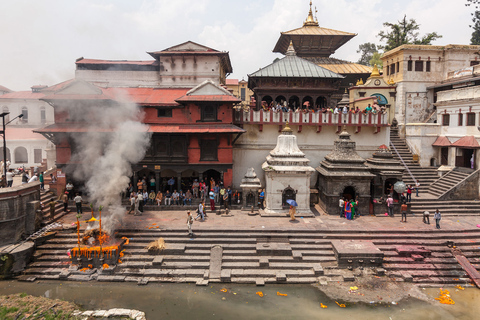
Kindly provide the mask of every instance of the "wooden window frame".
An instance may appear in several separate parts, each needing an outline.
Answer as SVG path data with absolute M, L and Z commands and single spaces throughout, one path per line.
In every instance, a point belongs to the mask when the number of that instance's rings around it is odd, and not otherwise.
M 461 126 L 463 126 L 463 113 L 458 113 L 458 124 L 459 128 Z
M 200 161 L 218 161 L 218 140 L 216 139 L 200 139 Z M 210 147 L 212 147 L 216 150 L 213 152 L 209 152 L 214 150 L 206 150 Z
M 443 114 L 442 117 L 442 125 L 445 126 L 449 126 L 450 124 L 450 114 Z
M 476 118 L 475 113 L 471 112 L 469 112 L 468 111 L 467 116 L 466 126 L 475 126 Z

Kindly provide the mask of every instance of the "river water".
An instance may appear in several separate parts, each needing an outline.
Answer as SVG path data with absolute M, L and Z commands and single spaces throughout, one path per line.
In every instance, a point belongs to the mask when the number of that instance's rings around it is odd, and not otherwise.
M 225 284 L 217 284 L 201 287 L 191 284 L 157 284 L 151 283 L 142 287 L 131 283 L 103 283 L 99 282 L 83 283 L 50 281 L 52 282 L 29 283 L 3 280 L 0 284 L 0 295 L 24 292 L 33 295 L 75 302 L 86 310 L 120 308 L 137 309 L 145 312 L 148 320 L 167 319 L 247 319 L 251 320 L 280 319 L 345 319 L 358 320 L 385 319 L 390 320 L 456 319 L 465 320 L 480 319 L 480 289 L 468 288 L 464 290 L 450 289 L 452 299 L 456 302 L 455 305 L 443 305 L 436 301 L 432 304 L 414 299 L 402 300 L 395 305 L 389 304 L 359 304 L 347 303 L 345 308 L 340 307 L 317 289 L 308 285 L 268 285 L 264 287 L 258 287 L 251 285 Z M 425 289 L 426 294 L 434 298 L 439 295 L 439 289 Z M 259 290 L 263 293 L 263 298 L 256 294 Z M 324 304 L 328 308 L 321 308 L 320 303 Z M 279 296 L 277 292 L 288 295 Z M 226 288 L 227 292 L 219 291 Z

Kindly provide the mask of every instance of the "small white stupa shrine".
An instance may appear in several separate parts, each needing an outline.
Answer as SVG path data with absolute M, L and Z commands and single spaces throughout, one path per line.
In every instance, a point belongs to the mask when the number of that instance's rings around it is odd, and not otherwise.
M 276 147 L 270 152 L 262 166 L 265 173 L 266 190 L 265 191 L 265 199 L 266 205 L 264 210 L 266 214 L 288 214 L 289 208 L 288 199 L 292 199 L 296 201 L 298 205 L 295 211 L 299 214 L 307 215 L 308 214 L 313 215 L 310 206 L 310 184 L 311 176 L 315 170 L 308 165 L 309 161 L 298 147 L 297 142 L 297 138 L 287 123 L 278 138 Z

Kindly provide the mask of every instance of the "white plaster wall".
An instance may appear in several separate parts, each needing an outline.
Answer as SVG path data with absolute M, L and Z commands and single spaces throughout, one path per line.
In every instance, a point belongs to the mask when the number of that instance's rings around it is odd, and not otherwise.
M 16 126 L 37 128 L 52 124 L 54 123 L 54 111 L 52 106 L 45 102 L 40 100 L 22 99 L 0 99 L 0 111 L 3 112 L 3 108 L 6 107 L 8 108 L 8 112 L 10 112 L 9 119 L 13 119 L 14 118 L 22 113 L 22 108 L 27 106 L 28 114 L 28 122 L 23 121 L 25 120 L 16 119 L 7 126 Z M 41 121 L 41 111 L 42 107 L 45 108 L 46 121 L 44 122 Z
M 7 136 L 7 143 L 6 141 L 7 148 L 10 152 L 11 158 L 12 159 L 11 164 L 11 168 L 16 168 L 24 166 L 28 168 L 32 166 L 37 166 L 41 163 L 34 163 L 34 149 L 42 149 L 42 159 L 46 159 L 47 155 L 46 150 L 48 147 L 53 148 L 51 143 L 47 139 L 27 140 L 20 140 L 10 139 L 9 140 Z M 15 151 L 18 147 L 22 147 L 26 148 L 28 157 L 28 163 L 16 163 L 15 155 Z
M 159 74 L 160 86 L 167 87 L 193 87 L 208 79 L 212 80 L 217 86 L 220 82 L 221 73 L 219 59 L 217 56 L 199 56 L 194 57 L 192 56 L 185 56 L 184 62 L 181 57 L 174 58 L 173 63 L 171 57 L 160 57 L 160 72 Z
M 440 130 L 440 124 L 430 123 L 426 123 L 424 124 L 407 124 L 406 129 L 407 141 L 411 148 L 413 153 L 419 155 L 419 160 L 420 166 L 430 166 L 430 158 L 437 158 L 437 164 L 439 164 L 441 159 L 439 157 L 438 148 L 431 147 L 437 138 Z
M 273 212 L 287 212 L 289 211 L 282 208 L 282 194 L 284 189 L 290 186 L 292 189 L 296 190 L 296 201 L 299 206 L 295 209 L 299 213 L 303 213 L 310 212 L 310 173 L 300 173 L 296 174 L 292 173 L 284 173 L 270 172 L 265 174 L 267 183 L 266 186 L 266 212 L 272 213 Z
M 258 125 L 244 125 L 244 128 L 247 132 L 242 135 L 235 144 L 233 151 L 233 164 L 234 168 L 233 177 L 233 182 L 234 188 L 238 188 L 248 168 L 253 167 L 263 186 L 265 186 L 265 176 L 261 167 L 270 151 L 274 149 L 276 145 L 278 134 L 278 125 L 263 125 L 263 131 L 260 133 Z M 310 161 L 309 165 L 316 168 L 324 158 L 328 154 L 333 150 L 334 141 L 339 137 L 335 132 L 337 127 L 331 127 L 323 126 L 321 133 L 316 133 L 316 127 L 303 126 L 302 132 L 298 133 L 298 126 L 291 125 L 297 138 L 298 146 Z M 389 133 L 390 129 L 386 127 L 382 128 L 380 133 L 374 134 L 373 127 L 363 127 L 360 133 L 354 134 L 354 127 L 347 127 L 347 131 L 351 134 L 351 139 L 356 142 L 357 149 L 357 153 L 364 158 L 370 158 L 380 145 L 384 144 L 388 146 L 390 141 Z M 317 174 L 315 171 L 311 178 L 310 187 L 314 187 L 317 179 Z
M 92 83 L 98 86 L 103 87 L 155 87 L 160 85 L 159 74 L 155 71 L 125 71 L 103 70 L 76 70 L 75 75 L 76 79 L 81 79 Z

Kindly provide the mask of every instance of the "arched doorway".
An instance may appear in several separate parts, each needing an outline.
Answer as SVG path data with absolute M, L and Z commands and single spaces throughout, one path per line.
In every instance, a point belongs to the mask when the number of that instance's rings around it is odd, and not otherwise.
M 253 206 L 254 208 L 256 204 L 255 203 L 255 197 L 254 193 L 250 191 L 247 195 L 246 198 L 246 207 L 251 208 Z
M 344 188 L 343 193 L 343 198 L 345 198 L 347 200 L 351 200 L 356 198 L 356 195 L 355 188 L 351 186 L 348 186 Z
M 28 156 L 27 149 L 24 147 L 17 147 L 14 152 L 15 162 L 15 163 L 20 164 L 28 163 Z M 8 155 L 7 158 L 8 160 Z
M 181 173 L 181 191 L 182 189 L 184 193 L 188 190 L 192 190 L 192 185 L 194 181 L 194 180 L 198 180 L 199 175 L 197 171 L 191 169 L 187 169 Z
M 289 203 L 288 205 L 287 200 L 291 199 L 292 200 L 296 200 L 296 193 L 294 189 L 289 186 L 283 190 L 282 195 L 282 205 L 284 208 L 289 207 Z
M 391 194 L 393 198 L 399 200 L 399 196 L 397 192 L 395 191 L 393 187 L 394 185 L 398 180 L 399 179 L 392 178 L 385 180 L 384 190 L 384 194 L 386 195 Z
M 318 109 L 319 108 L 327 107 L 327 101 L 326 97 L 322 96 L 319 96 L 316 100 L 315 105 Z
M 290 97 L 288 102 L 289 108 L 293 110 L 297 109 L 300 105 L 300 101 L 298 97 L 294 95 Z
M 283 106 L 285 101 L 286 101 L 286 98 L 282 95 L 280 95 L 276 97 L 275 100 L 275 101 Z
M 273 100 L 273 98 L 271 96 L 267 95 L 263 97 L 261 103 L 261 108 L 270 106 L 270 104 Z
M 223 183 L 221 174 L 219 171 L 212 169 L 203 172 L 204 183 L 205 182 L 209 188 L 209 191 L 212 187 L 211 182 L 212 177 L 215 182 L 215 183 L 218 184 L 219 184 Z
M 6 148 L 6 156 L 7 160 L 11 162 L 11 156 L 9 148 Z M 3 162 L 4 158 L 3 160 L 4 155 L 3 151 L 3 147 L 1 147 L 0 150 L 0 160 L 2 160 Z
M 312 97 L 308 96 L 305 96 L 302 101 L 302 108 L 305 109 L 313 109 L 314 106 Z

